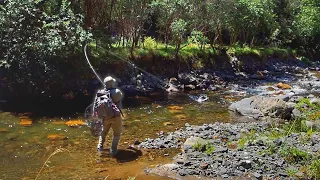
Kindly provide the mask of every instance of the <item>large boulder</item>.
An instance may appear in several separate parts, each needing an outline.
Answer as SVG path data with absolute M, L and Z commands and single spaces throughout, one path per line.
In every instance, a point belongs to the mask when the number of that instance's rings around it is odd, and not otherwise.
M 267 116 L 278 118 L 286 119 L 290 119 L 291 117 L 292 110 L 294 109 L 294 103 L 286 101 L 291 97 L 273 97 L 255 96 L 251 96 L 253 97 L 246 98 L 234 103 L 229 106 L 229 110 L 236 112 L 244 116 L 248 116 L 257 119 Z

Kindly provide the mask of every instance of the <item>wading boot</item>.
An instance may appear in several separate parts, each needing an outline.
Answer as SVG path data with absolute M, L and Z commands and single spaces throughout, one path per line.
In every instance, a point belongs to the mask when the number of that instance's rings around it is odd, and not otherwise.
M 120 139 L 120 136 L 114 136 L 112 142 L 110 150 L 110 152 L 112 156 L 116 156 L 118 153 L 118 148 L 117 150 L 118 143 Z
M 101 136 L 99 136 L 99 141 L 97 147 L 97 151 L 102 151 L 103 149 L 103 145 L 105 141 L 105 137 Z

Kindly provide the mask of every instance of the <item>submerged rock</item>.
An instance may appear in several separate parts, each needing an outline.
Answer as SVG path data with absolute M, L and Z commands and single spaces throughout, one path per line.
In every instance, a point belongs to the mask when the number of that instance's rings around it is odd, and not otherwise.
M 86 123 L 84 121 L 80 120 L 69 120 L 71 121 L 67 121 L 65 124 L 70 127 L 77 127 L 86 125 Z
M 31 126 L 32 126 L 33 123 L 31 119 L 23 118 L 21 119 L 20 120 L 19 125 L 22 126 L 26 126 L 24 127 Z
M 9 132 L 8 129 L 2 128 L 0 128 L 0 133 L 4 133 Z
M 69 139 L 67 137 L 62 135 L 56 134 L 50 134 L 52 135 L 48 135 L 47 138 L 50 140 L 64 140 Z

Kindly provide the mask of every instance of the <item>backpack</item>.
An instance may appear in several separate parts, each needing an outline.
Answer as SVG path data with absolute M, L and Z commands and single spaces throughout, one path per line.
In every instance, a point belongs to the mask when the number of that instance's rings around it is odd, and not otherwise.
M 103 89 L 98 91 L 94 102 L 93 111 L 95 116 L 98 116 L 99 119 L 109 119 L 121 115 L 121 111 L 120 110 L 113 101 L 111 97 L 110 90 L 111 89 Z

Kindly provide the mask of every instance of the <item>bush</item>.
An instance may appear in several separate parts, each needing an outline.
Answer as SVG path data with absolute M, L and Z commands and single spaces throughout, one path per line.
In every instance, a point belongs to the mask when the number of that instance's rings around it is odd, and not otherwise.
M 311 175 L 317 179 L 320 179 L 320 159 L 316 159 L 318 160 L 313 160 L 309 168 L 310 168 L 311 174 Z
M 155 39 L 151 37 L 146 37 L 148 38 L 145 38 L 143 43 L 145 48 L 148 49 L 156 49 L 157 43 Z
M 10 1 L 5 1 L 5 3 L 0 11 L 0 34 L 1 40 L 0 49 L 0 67 L 6 67 L 7 86 L 12 90 L 23 89 L 22 92 L 33 93 L 38 94 L 49 89 L 59 79 L 63 81 L 64 79 L 60 70 L 65 72 L 64 68 L 69 70 L 68 66 L 72 67 L 74 62 L 65 62 L 72 60 L 70 57 L 75 57 L 77 52 L 82 51 L 81 47 L 84 42 L 91 40 L 91 34 L 86 31 L 82 28 L 82 16 L 73 13 L 69 7 L 69 1 L 63 0 L 59 11 L 54 14 L 50 14 L 44 11 L 46 6 L 45 1 L 21 0 L 14 0 Z

